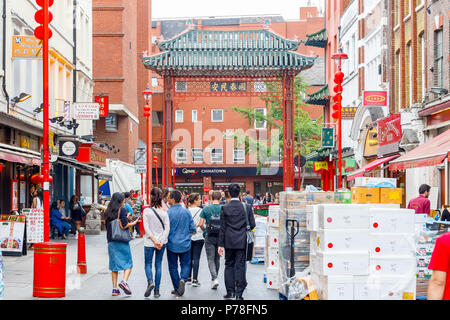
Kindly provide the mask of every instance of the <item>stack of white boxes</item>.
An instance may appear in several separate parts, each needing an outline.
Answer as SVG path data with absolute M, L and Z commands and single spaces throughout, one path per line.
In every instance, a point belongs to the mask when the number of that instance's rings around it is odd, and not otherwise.
M 321 300 L 406 299 L 415 299 L 415 269 L 414 210 L 398 209 L 398 205 L 368 204 L 326 204 L 307 207 L 308 229 L 311 233 L 311 253 L 310 257 L 312 277 L 318 287 L 318 295 Z
M 267 218 L 265 217 L 255 216 L 255 223 L 256 225 L 254 231 L 255 240 L 254 238 L 253 258 L 253 262 L 260 262 L 265 260 L 265 248 L 266 244 L 267 224 Z
M 280 283 L 280 273 L 279 250 L 280 222 L 279 220 L 280 208 L 279 206 L 269 206 L 269 214 L 267 220 L 267 231 L 265 259 L 266 279 L 267 288 L 272 289 L 278 290 Z

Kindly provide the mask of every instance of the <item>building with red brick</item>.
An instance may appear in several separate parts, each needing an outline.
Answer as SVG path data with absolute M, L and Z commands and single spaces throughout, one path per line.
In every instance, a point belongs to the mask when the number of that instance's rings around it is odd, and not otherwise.
M 216 188 L 220 189 L 235 181 L 253 193 L 278 192 L 283 189 L 283 179 L 278 168 L 276 174 L 263 173 L 269 169 L 262 168 L 262 172 L 257 175 L 257 165 L 252 154 L 246 155 L 242 149 L 233 147 L 234 139 L 226 139 L 227 132 L 238 129 L 245 131 L 254 129 L 259 132 L 266 131 L 268 125 L 260 123 L 250 123 L 247 119 L 231 109 L 235 107 L 244 108 L 251 107 L 265 113 L 268 109 L 265 103 L 259 96 L 234 96 L 215 97 L 193 96 L 173 99 L 173 118 L 174 146 L 172 156 L 176 170 L 175 187 L 191 192 L 197 190 L 203 193 L 203 189 Z M 311 34 L 323 29 L 323 17 L 317 16 L 317 8 L 299 8 L 300 21 L 286 21 L 280 16 L 248 17 L 229 17 L 167 20 L 153 21 L 152 48 L 149 53 L 153 55 L 160 53 L 157 43 L 169 40 L 186 31 L 188 27 L 196 31 L 236 31 L 267 30 L 287 39 L 299 42 L 307 39 L 307 34 Z M 159 157 L 158 168 L 161 174 L 163 139 L 164 82 L 162 76 L 154 72 L 152 75 L 151 88 L 154 93 L 152 101 L 152 127 L 153 154 Z M 305 77 L 311 86 L 310 91 L 314 92 L 324 86 L 323 71 L 323 49 L 299 45 L 296 53 L 309 57 L 319 57 L 312 68 L 301 72 L 300 75 Z M 312 119 L 317 119 L 322 116 L 323 110 L 321 106 L 308 105 L 301 108 L 307 111 Z M 317 184 L 318 180 L 315 174 L 308 172 L 305 176 L 305 184 Z M 208 141 L 208 135 L 213 136 L 219 132 L 221 139 Z M 182 86 L 189 86 L 190 82 L 183 84 L 179 81 L 174 87 L 180 91 Z M 140 139 L 145 140 L 145 129 L 141 128 Z M 276 168 L 281 167 L 281 162 L 277 160 Z M 254 88 L 260 85 L 252 81 Z M 141 117 L 141 122 L 146 121 Z
M 122 0 L 93 0 L 93 73 L 95 84 L 94 92 L 95 96 L 104 95 L 109 96 L 109 116 L 96 121 L 94 133 L 97 142 L 109 148 L 108 158 L 117 159 L 130 164 L 134 164 L 134 153 L 139 144 L 139 131 L 142 126 L 139 120 L 140 113 L 142 113 L 145 102 L 141 93 L 151 81 L 150 75 L 141 62 L 139 57 L 144 51 L 148 51 L 151 46 L 151 0 L 143 0 L 128 1 Z

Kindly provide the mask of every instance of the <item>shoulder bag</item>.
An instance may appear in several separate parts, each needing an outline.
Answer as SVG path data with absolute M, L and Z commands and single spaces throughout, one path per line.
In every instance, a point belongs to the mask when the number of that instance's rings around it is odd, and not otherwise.
M 153 211 L 160 222 L 162 226 L 163 230 L 165 230 L 165 226 L 161 218 L 157 212 L 153 207 L 151 207 L 152 211 Z
M 112 241 L 128 243 L 131 239 L 131 234 L 129 230 L 129 228 L 124 229 L 121 227 L 123 227 L 120 220 L 120 208 L 119 211 L 118 218 L 111 222 L 111 239 Z
M 254 234 L 251 229 L 249 223 L 247 207 L 247 205 L 243 203 L 242 204 L 244 208 L 244 212 L 246 220 L 246 237 L 247 241 L 246 250 L 246 261 L 251 261 L 253 257 L 254 238 Z

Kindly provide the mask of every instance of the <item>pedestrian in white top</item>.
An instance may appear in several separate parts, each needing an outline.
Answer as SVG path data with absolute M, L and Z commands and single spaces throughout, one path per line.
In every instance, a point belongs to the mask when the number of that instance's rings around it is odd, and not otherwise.
M 149 297 L 154 288 L 154 297 L 159 299 L 160 295 L 159 291 L 161 280 L 162 260 L 168 239 L 170 228 L 170 222 L 167 212 L 162 207 L 162 191 L 158 188 L 153 188 L 150 193 L 151 197 L 151 208 L 146 208 L 143 212 L 143 222 L 145 231 L 144 240 L 145 266 L 145 271 L 148 283 L 144 296 Z M 153 282 L 153 275 L 152 270 L 153 258 L 155 251 L 155 282 Z
M 196 193 L 192 193 L 188 198 L 187 202 L 188 206 L 188 210 L 191 212 L 196 229 L 195 233 L 191 237 L 191 268 L 190 275 L 186 284 L 190 284 L 192 278 L 192 285 L 197 287 L 201 285 L 198 281 L 198 275 L 200 260 L 201 253 L 204 245 L 204 240 L 203 231 L 200 227 L 200 215 L 202 211 L 202 208 L 200 208 L 201 202 L 201 198 L 200 194 Z

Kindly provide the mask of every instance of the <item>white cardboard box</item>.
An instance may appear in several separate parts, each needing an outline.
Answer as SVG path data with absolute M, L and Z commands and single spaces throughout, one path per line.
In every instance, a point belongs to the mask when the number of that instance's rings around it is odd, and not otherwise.
M 369 275 L 369 255 L 367 251 L 363 252 L 341 252 L 337 253 L 319 252 L 316 252 L 317 259 L 315 267 L 312 271 L 317 273 L 321 275 Z
M 268 230 L 268 247 L 271 248 L 278 248 L 279 246 L 279 232 L 278 228 L 269 227 Z
M 318 294 L 320 300 L 353 300 L 354 292 L 353 294 L 354 287 L 353 276 L 325 276 L 316 274 L 312 274 L 311 276 L 316 285 Z
M 317 251 L 317 241 L 316 243 L 317 236 L 317 232 L 313 231 L 311 232 L 310 233 L 310 256 L 313 255 L 315 255 Z
M 319 229 L 319 209 L 318 205 L 309 205 L 306 207 L 307 217 L 307 230 L 310 231 L 318 231 Z
M 414 276 L 410 277 L 402 276 L 354 276 L 354 300 L 415 300 L 416 296 L 416 279 Z
M 279 227 L 279 223 L 280 207 L 278 206 L 269 206 L 268 225 L 270 227 Z
M 406 276 L 410 276 L 416 273 L 417 265 L 416 255 L 412 255 L 410 256 L 390 256 L 370 257 L 369 267 L 371 275 L 389 275 Z
M 369 210 L 370 216 L 370 233 L 407 233 L 414 234 L 415 230 L 415 219 L 414 210 L 408 209 L 386 209 L 372 208 Z
M 266 285 L 268 289 L 271 289 L 278 290 L 280 285 L 280 280 L 279 269 L 275 268 L 268 268 L 266 271 Z
M 279 268 L 279 252 L 278 248 L 268 248 L 268 268 Z
M 364 229 L 368 228 L 369 222 L 369 205 L 365 204 L 323 204 L 319 206 L 319 229 Z
M 317 235 L 314 241 L 317 247 L 317 251 L 327 252 L 360 251 L 366 251 L 369 246 L 369 233 L 368 229 L 353 229 L 339 230 L 328 229 L 324 230 L 320 230 Z
M 400 234 L 374 233 L 370 235 L 369 241 L 370 243 L 369 251 L 371 257 L 384 256 L 386 255 L 391 256 L 400 255 L 398 256 L 412 255 L 416 255 L 416 242 L 415 238 L 413 234 Z
M 396 188 L 397 184 L 397 179 L 393 178 L 389 178 L 369 177 L 357 177 L 356 179 L 355 177 L 355 182 L 354 187 L 377 187 L 392 188 Z

